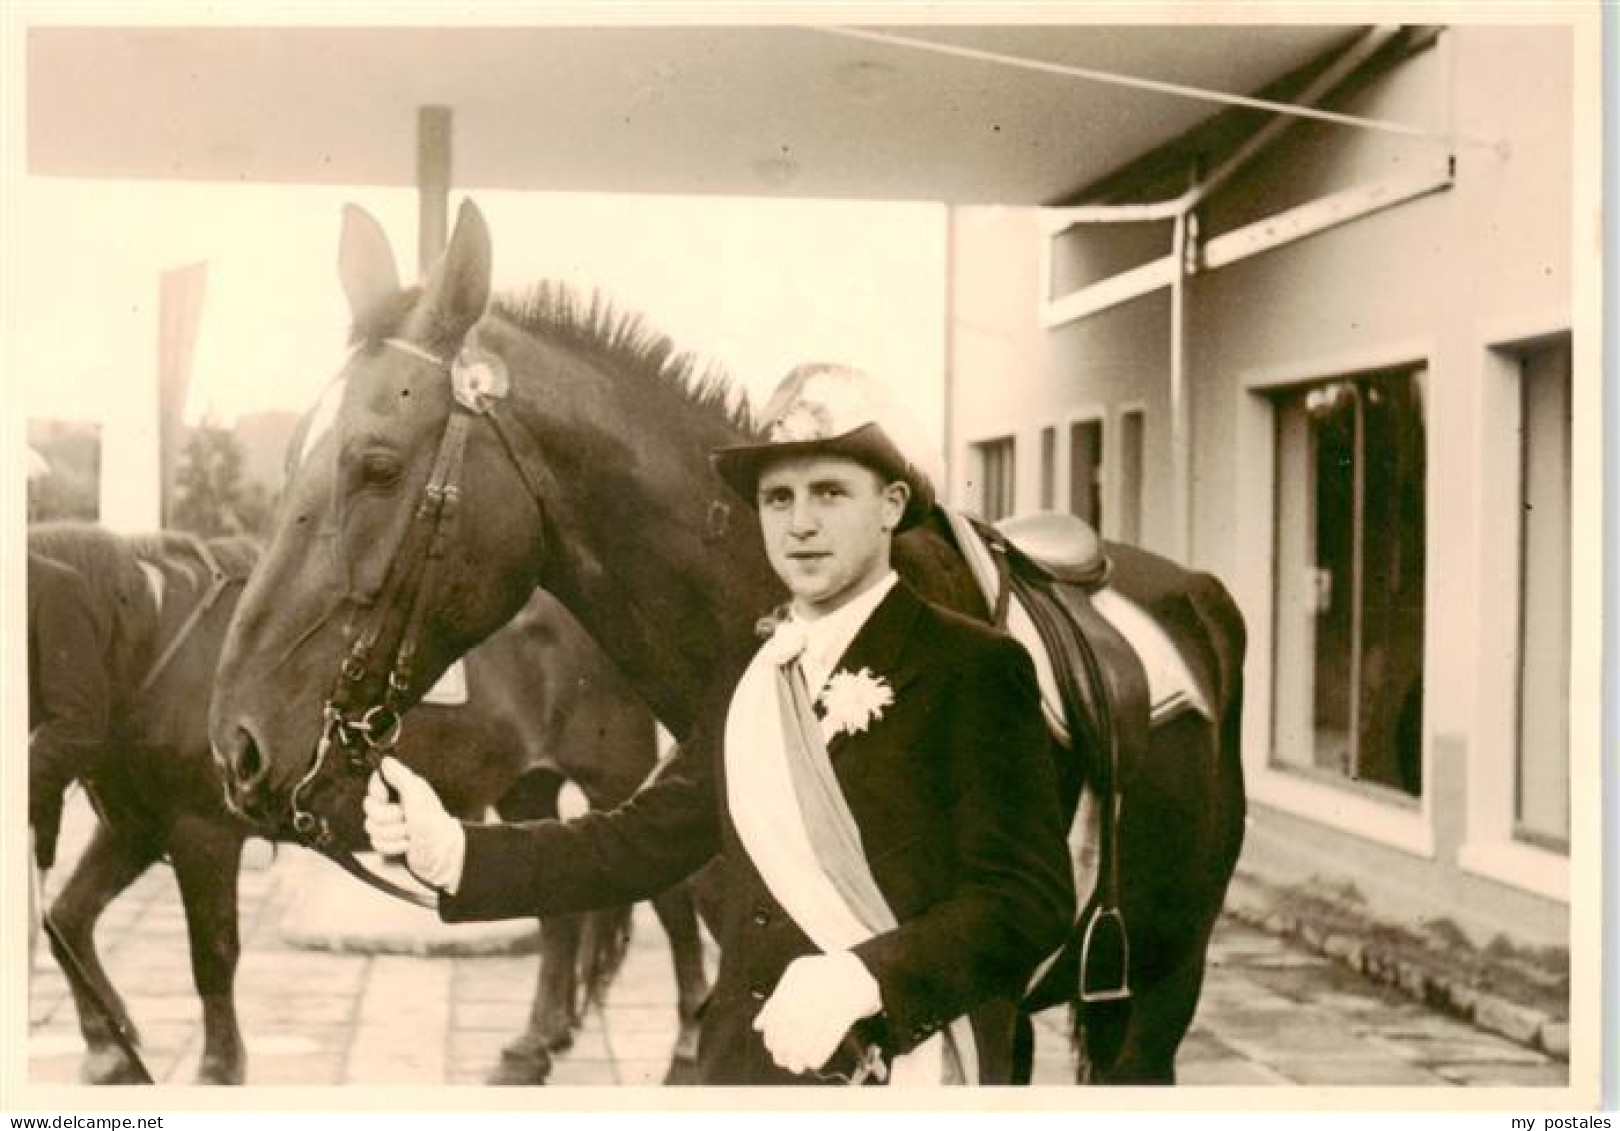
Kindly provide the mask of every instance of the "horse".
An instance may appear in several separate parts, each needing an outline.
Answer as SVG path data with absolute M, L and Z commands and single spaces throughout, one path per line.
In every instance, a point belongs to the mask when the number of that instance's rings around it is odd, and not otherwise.
M 401 287 L 385 233 L 361 208 L 347 206 L 337 258 L 352 320 L 351 350 L 329 392 L 330 424 L 293 480 L 264 562 L 230 627 L 211 716 L 211 735 L 232 805 L 260 828 L 321 843 L 378 759 L 366 725 L 396 716 L 452 661 L 507 620 L 539 586 L 568 606 L 678 741 L 715 694 L 713 673 L 739 670 L 757 646 L 756 620 L 785 597 L 765 558 L 756 516 L 714 474 L 707 453 L 752 437 L 750 411 L 721 374 L 603 299 L 544 282 L 514 295 L 492 296 L 490 234 L 475 204 L 463 203 L 445 253 L 420 286 Z M 1196 1010 L 1208 941 L 1241 845 L 1245 806 L 1239 746 L 1244 632 L 1241 615 L 1219 580 L 1133 548 L 1110 544 L 1113 589 L 1155 618 L 1196 679 L 1207 710 L 1175 713 L 1115 770 L 1120 805 L 1114 833 L 1120 911 L 1129 925 L 1131 1007 L 1123 1016 L 1068 992 L 1085 1035 L 1080 1078 L 1102 1082 L 1174 1082 L 1174 1056 Z M 897 569 L 924 597 L 987 621 L 992 613 L 948 524 L 939 512 L 895 542 Z M 1100 772 L 1090 751 L 1070 752 L 1088 782 Z M 1112 1015 L 1113 1040 L 1093 1041 L 1090 1030 Z
M 30 552 L 70 566 L 86 579 L 84 591 L 107 644 L 109 738 L 81 778 L 101 817 L 48 912 L 60 935 L 51 939 L 53 954 L 65 971 L 77 963 L 87 984 L 69 976 L 86 1050 L 80 1077 L 91 1083 L 139 1082 L 143 1072 L 120 1045 L 117 1029 L 138 1040 L 126 1007 L 108 980 L 94 946 L 94 927 L 103 910 L 160 858 L 171 862 L 186 913 L 193 981 L 203 1006 L 204 1042 L 196 1078 L 205 1083 L 241 1083 L 245 1054 L 232 991 L 239 955 L 236 879 L 248 827 L 228 811 L 212 769 L 206 737 L 206 688 L 210 685 L 227 623 L 258 554 L 257 544 L 237 537 L 203 540 L 172 534 L 125 537 L 86 523 L 36 525 L 28 534 Z
M 114 1024 L 138 1043 L 138 1033 L 93 946 L 95 926 L 104 908 L 160 858 L 172 863 L 186 914 L 194 980 L 202 1003 L 205 1039 L 196 1077 L 199 1083 L 236 1084 L 246 1079 L 246 1052 L 235 1009 L 234 978 L 240 952 L 236 884 L 245 840 L 254 831 L 226 808 L 206 735 L 207 696 L 231 612 L 260 553 L 258 542 L 239 537 L 202 540 L 176 533 L 121 537 L 91 524 L 54 524 L 30 529 L 30 551 L 70 566 L 82 575 L 109 644 L 111 741 L 83 779 L 101 818 L 49 911 L 69 954 L 53 947 L 58 964 L 78 963 L 90 985 L 70 979 L 86 1050 L 80 1076 L 90 1083 L 133 1083 L 141 1071 L 115 1039 Z M 400 756 L 434 782 L 457 811 L 481 819 L 491 806 L 506 819 L 528 819 L 553 813 L 560 784 L 574 780 L 593 806 L 607 806 L 629 795 L 657 762 L 651 718 L 563 609 L 539 596 L 466 660 L 464 703 L 420 705 Z M 544 920 L 539 971 L 529 1025 L 503 1052 L 490 1080 L 501 1083 L 542 1083 L 551 1068 L 550 1053 L 568 1046 L 584 1000 L 604 989 L 624 942 L 628 908 L 590 923 L 580 916 Z M 692 893 L 682 886 L 653 901 L 675 957 L 680 1028 L 668 1078 L 686 1080 L 695 1067 L 696 1011 L 707 990 Z

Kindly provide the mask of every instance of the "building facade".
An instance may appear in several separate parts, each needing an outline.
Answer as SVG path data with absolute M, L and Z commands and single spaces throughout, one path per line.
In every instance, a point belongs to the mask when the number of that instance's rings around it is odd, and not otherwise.
M 1575 474 L 1597 406 L 1591 344 L 1574 340 L 1574 42 L 1567 27 L 1376 29 L 1263 93 L 1399 129 L 1229 110 L 1123 169 L 1076 171 L 1091 184 L 1061 209 L 958 208 L 951 212 L 947 439 L 954 499 L 988 518 L 1047 508 L 1079 513 L 1109 538 L 1138 543 L 1217 574 L 1231 589 L 1248 621 L 1245 764 L 1251 816 L 1242 868 L 1266 879 L 1353 885 L 1379 913 L 1407 921 L 1448 917 L 1472 936 L 1568 944 L 1573 796 L 1598 790 L 1596 753 L 1577 754 L 1571 738 L 1572 589 L 1584 575 L 1579 522 L 1601 476 Z

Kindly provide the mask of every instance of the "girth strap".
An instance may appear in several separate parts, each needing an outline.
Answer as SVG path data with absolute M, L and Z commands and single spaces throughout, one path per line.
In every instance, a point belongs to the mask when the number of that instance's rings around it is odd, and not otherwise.
M 1091 911 L 1084 924 L 1080 955 L 1081 999 L 1091 1001 L 1123 1000 L 1129 997 L 1129 940 L 1121 906 L 1119 825 L 1123 814 L 1125 750 L 1144 750 L 1148 740 L 1150 698 L 1146 673 L 1131 644 L 1096 610 L 1084 588 L 1060 582 L 992 528 L 974 524 L 992 553 L 1004 592 L 1010 591 L 1031 619 L 1053 668 L 1074 756 L 1088 759 L 1085 776 L 1096 792 L 1099 826 L 1099 878 Z

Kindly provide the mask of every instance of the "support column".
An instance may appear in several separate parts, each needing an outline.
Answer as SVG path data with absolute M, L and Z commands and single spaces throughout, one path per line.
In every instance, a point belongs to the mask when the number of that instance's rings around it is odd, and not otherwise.
M 165 271 L 160 278 L 158 366 L 159 515 L 164 526 L 170 525 L 175 500 L 176 476 L 184 433 L 184 409 L 193 373 L 196 343 L 206 286 L 208 262 L 204 261 Z
M 418 265 L 423 274 L 440 258 L 448 239 L 448 202 L 452 176 L 452 112 L 447 106 L 423 106 L 418 109 L 417 128 L 417 178 L 419 198 Z
M 1184 564 L 1190 564 L 1191 540 L 1191 432 L 1186 373 L 1185 320 L 1185 297 L 1190 226 L 1193 222 L 1192 215 L 1184 211 L 1176 216 L 1173 232 L 1170 326 L 1169 391 L 1172 468 L 1172 527 L 1170 544 L 1173 557 Z

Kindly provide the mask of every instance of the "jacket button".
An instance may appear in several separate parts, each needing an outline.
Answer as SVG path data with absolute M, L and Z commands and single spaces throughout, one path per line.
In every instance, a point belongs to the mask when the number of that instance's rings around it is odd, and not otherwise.
M 771 915 L 768 909 L 760 908 L 755 911 L 752 921 L 755 925 L 762 928 L 768 926 L 771 922 Z
M 749 991 L 750 996 L 753 1000 L 763 1002 L 767 996 L 767 992 L 761 987 L 757 985 L 751 987 Z

